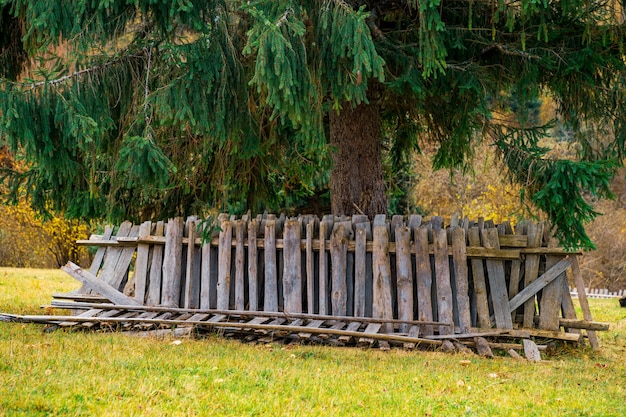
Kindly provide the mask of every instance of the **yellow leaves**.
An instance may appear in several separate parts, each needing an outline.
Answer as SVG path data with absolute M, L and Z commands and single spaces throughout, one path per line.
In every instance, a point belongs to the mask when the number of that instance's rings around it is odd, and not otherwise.
M 86 224 L 73 220 L 68 220 L 58 217 L 45 221 L 37 217 L 35 212 L 23 201 L 14 206 L 0 206 L 0 262 L 1 266 L 20 267 L 56 267 L 65 263 L 70 260 L 79 261 L 88 255 L 85 249 L 75 245 L 75 240 L 87 238 L 88 233 Z

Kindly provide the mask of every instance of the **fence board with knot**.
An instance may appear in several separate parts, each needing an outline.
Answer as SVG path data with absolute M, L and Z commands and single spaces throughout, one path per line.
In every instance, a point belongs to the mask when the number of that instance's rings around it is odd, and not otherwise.
M 166 222 L 147 222 L 133 226 L 129 222 L 78 243 L 99 247 L 90 271 L 72 270 L 86 286 L 76 293 L 55 296 L 85 301 L 96 300 L 89 279 L 101 280 L 109 287 L 95 291 L 115 303 L 105 292 L 125 293 L 135 304 L 176 308 L 275 312 L 327 316 L 380 318 L 380 324 L 371 323 L 370 332 L 408 335 L 445 337 L 456 334 L 470 334 L 480 329 L 508 329 L 521 328 L 562 334 L 569 338 L 592 320 L 585 297 L 580 300 L 585 320 L 577 319 L 565 272 L 571 268 L 577 287 L 585 288 L 578 267 L 577 254 L 570 254 L 555 246 L 542 223 L 522 222 L 513 229 L 508 223 L 495 226 L 492 222 L 453 219 L 445 228 L 441 218 L 434 217 L 425 222 L 420 216 L 376 216 L 372 222 L 366 217 L 305 216 L 293 217 L 267 215 L 235 217 L 223 214 L 218 217 L 217 227 L 207 239 L 202 239 L 198 225 L 207 226 L 195 217 L 170 219 Z M 587 326 L 587 335 L 592 345 L 597 346 L 594 330 Z

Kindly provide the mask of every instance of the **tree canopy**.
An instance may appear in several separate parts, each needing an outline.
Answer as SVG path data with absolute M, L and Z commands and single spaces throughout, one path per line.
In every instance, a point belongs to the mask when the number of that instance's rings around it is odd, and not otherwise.
M 25 170 L 2 167 L 2 179 L 14 200 L 24 192 L 39 211 L 62 210 L 74 217 L 112 219 L 168 216 L 196 212 L 206 206 L 238 211 L 285 207 L 331 185 L 333 208 L 340 214 L 386 208 L 382 170 L 361 175 L 340 169 L 380 166 L 383 146 L 394 168 L 400 169 L 409 154 L 428 141 L 436 144 L 438 150 L 432 161 L 435 168 L 470 168 L 475 144 L 489 140 L 511 179 L 524 185 L 524 198 L 546 213 L 556 228 L 556 236 L 568 247 L 592 247 L 583 226 L 597 214 L 584 196 L 609 197 L 608 182 L 625 157 L 626 125 L 623 102 L 625 65 L 622 3 L 617 1 L 481 0 L 366 1 L 362 0 L 208 0 L 50 0 L 46 1 L 0 0 L 0 141 L 24 162 Z M 553 123 L 538 125 L 523 112 L 524 104 L 548 96 L 557 103 L 559 120 L 570 128 L 579 149 L 577 159 L 560 160 L 548 157 L 539 140 L 553 133 Z M 518 103 L 516 117 L 510 117 L 512 102 Z M 360 159 L 341 164 L 356 152 Z

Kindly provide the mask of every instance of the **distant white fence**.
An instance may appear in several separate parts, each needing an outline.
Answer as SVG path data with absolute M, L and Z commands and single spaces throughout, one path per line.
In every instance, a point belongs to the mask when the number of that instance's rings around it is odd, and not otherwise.
M 587 298 L 618 298 L 626 296 L 626 290 L 622 290 L 611 292 L 607 289 L 591 289 L 585 288 Z M 573 298 L 578 296 L 577 288 L 570 288 L 570 292 Z

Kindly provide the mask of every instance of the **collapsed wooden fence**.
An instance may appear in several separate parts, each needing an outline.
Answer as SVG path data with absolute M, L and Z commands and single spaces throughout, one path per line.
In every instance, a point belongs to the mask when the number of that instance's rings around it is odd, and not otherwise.
M 467 335 L 490 329 L 524 329 L 534 335 L 575 340 L 582 338 L 580 329 L 585 328 L 592 346 L 598 347 L 594 329 L 605 329 L 594 324 L 585 297 L 580 298 L 584 320 L 577 319 L 565 272 L 571 268 L 576 286 L 585 291 L 576 256 L 554 246 L 543 223 L 523 222 L 513 228 L 507 223 L 496 226 L 491 222 L 453 219 L 446 228 L 438 216 L 424 222 L 420 216 L 377 216 L 371 223 L 365 215 L 348 218 L 304 216 L 291 218 L 261 215 L 254 218 L 220 215 L 214 233 L 203 241 L 197 225 L 207 226 L 194 217 L 133 225 L 127 221 L 117 228 L 107 227 L 103 234 L 78 243 L 100 247 L 88 272 L 72 264 L 64 269 L 86 285 L 83 291 L 57 297 L 86 301 L 94 300 L 87 293 L 96 291 L 115 304 L 167 307 L 173 309 L 230 311 L 234 313 L 279 312 L 296 317 L 309 317 L 308 327 L 322 326 L 329 317 L 361 317 L 381 320 L 375 327 L 370 321 L 369 333 L 396 334 L 408 337 L 444 338 L 450 335 Z M 367 320 L 355 321 L 345 320 L 347 333 L 357 330 Z M 325 320 L 313 320 L 317 315 Z

